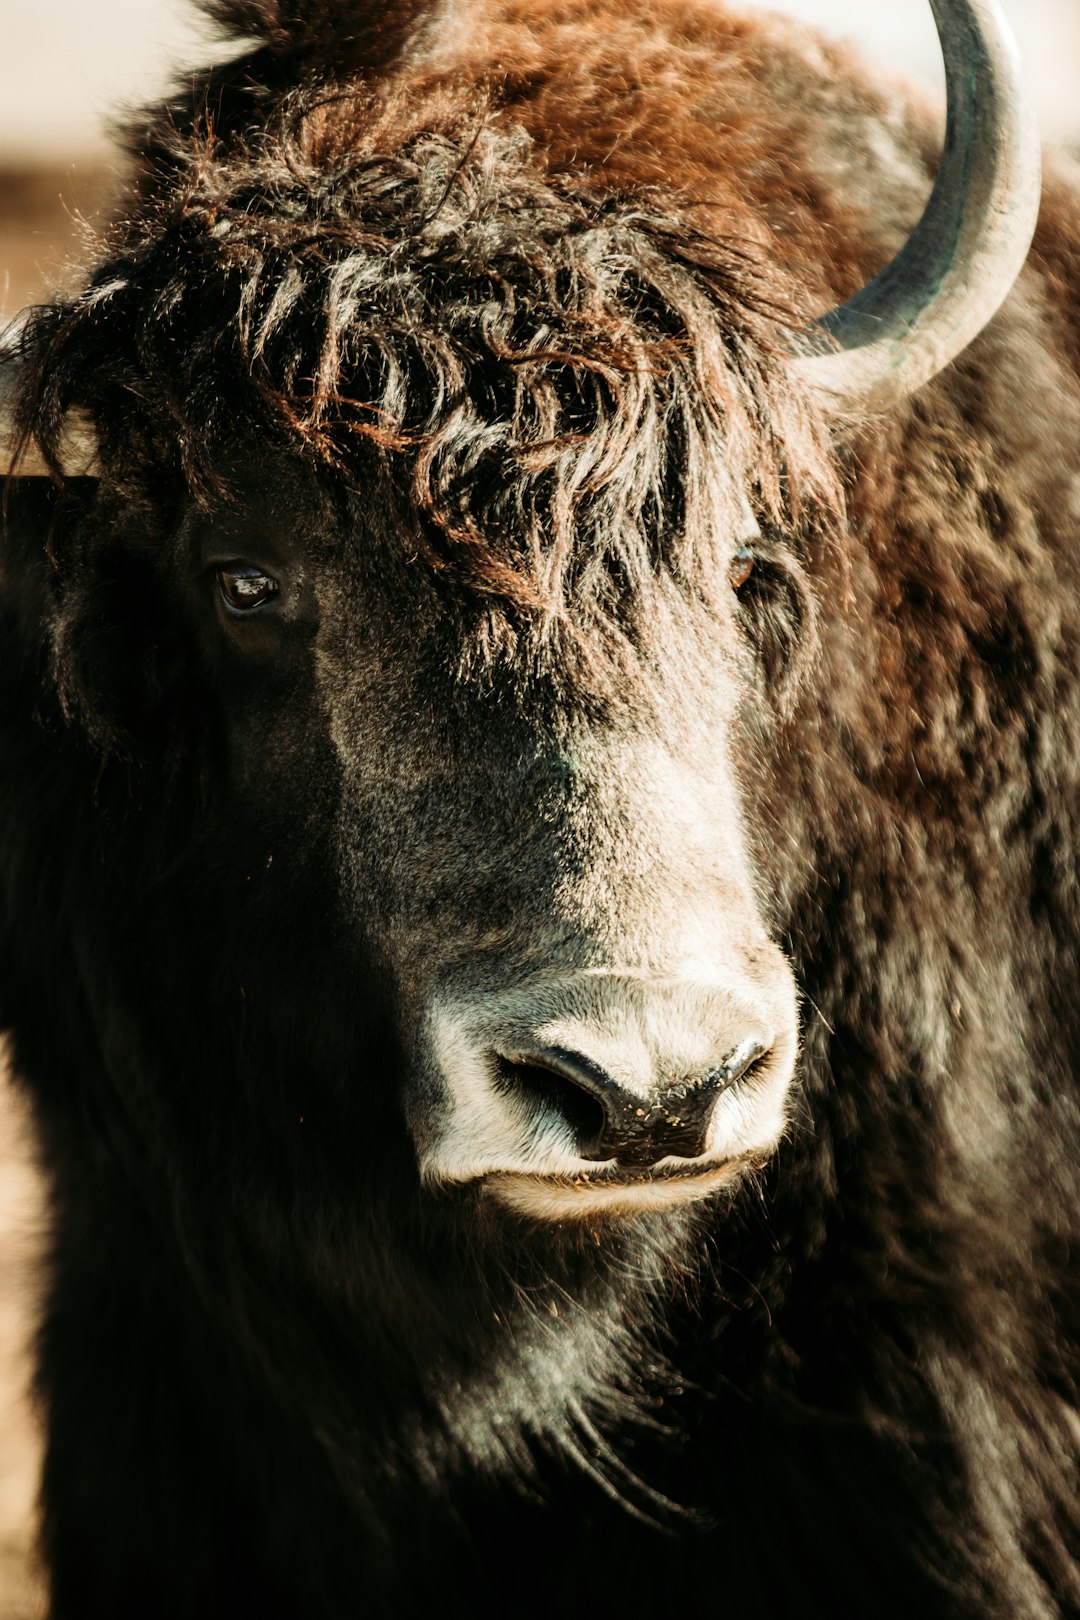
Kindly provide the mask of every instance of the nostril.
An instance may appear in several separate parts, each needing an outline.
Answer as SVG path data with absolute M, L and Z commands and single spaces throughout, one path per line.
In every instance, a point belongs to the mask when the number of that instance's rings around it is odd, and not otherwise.
M 723 1065 L 704 1076 L 701 1083 L 718 1095 L 746 1078 L 750 1073 L 768 1054 L 769 1049 L 758 1040 L 748 1040 L 733 1052 Z
M 587 1147 L 602 1136 L 606 1122 L 605 1109 L 599 1100 L 566 1075 L 532 1059 L 498 1055 L 496 1059 L 495 1088 L 524 1104 L 538 1123 L 558 1119 L 564 1122 L 572 1132 L 576 1151 L 587 1157 Z

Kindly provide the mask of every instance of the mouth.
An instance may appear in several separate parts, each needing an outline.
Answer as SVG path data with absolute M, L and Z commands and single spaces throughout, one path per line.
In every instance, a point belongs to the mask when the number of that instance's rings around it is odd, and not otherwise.
M 732 1187 L 748 1175 L 764 1168 L 770 1155 L 766 1150 L 751 1150 L 732 1158 L 703 1164 L 661 1165 L 640 1171 L 616 1166 L 571 1174 L 540 1174 L 533 1172 L 495 1171 L 481 1179 L 484 1193 L 519 1214 L 547 1220 L 592 1220 L 600 1216 L 625 1215 L 687 1204 Z

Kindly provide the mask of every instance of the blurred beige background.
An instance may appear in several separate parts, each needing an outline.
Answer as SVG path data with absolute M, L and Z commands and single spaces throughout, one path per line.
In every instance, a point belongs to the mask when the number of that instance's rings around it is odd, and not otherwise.
M 208 57 L 208 30 L 181 0 L 0 0 L 0 320 L 74 278 L 81 247 L 80 223 L 105 207 L 117 166 L 107 122 L 124 105 L 151 99 L 177 75 Z M 41 1596 L 29 1555 L 38 1440 L 26 1392 L 37 1253 L 45 1214 L 17 1096 L 0 1081 L 0 1620 L 30 1620 L 41 1612 Z M 934 32 L 926 0 L 774 0 L 772 7 L 859 42 L 896 71 L 932 85 L 942 82 Z M 1046 134 L 1080 145 L 1080 0 L 1004 0 L 1038 94 Z

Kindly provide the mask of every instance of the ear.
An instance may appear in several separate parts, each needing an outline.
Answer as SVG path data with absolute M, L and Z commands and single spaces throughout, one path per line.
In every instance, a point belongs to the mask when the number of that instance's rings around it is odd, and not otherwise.
M 57 591 L 51 626 L 53 673 L 62 710 L 103 754 L 136 759 L 166 752 L 163 740 L 174 736 L 186 708 L 198 707 L 199 686 L 189 650 L 161 582 L 149 565 L 119 551 L 106 553 L 77 568 Z
M 446 9 L 445 0 L 200 0 L 203 8 L 227 35 L 261 42 L 271 55 L 288 59 L 294 64 L 332 80 L 350 72 L 381 71 L 393 65 L 425 22 Z

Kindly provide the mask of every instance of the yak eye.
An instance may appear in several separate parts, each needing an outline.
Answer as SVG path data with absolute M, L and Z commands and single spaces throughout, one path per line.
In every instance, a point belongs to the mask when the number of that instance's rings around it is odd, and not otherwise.
M 733 590 L 738 590 L 748 581 L 754 569 L 755 559 L 753 551 L 748 547 L 739 548 L 733 555 L 729 564 L 729 581 Z
M 259 608 L 278 594 L 278 581 L 256 568 L 236 565 L 220 567 L 216 570 L 219 592 L 227 608 L 233 613 L 247 613 Z

